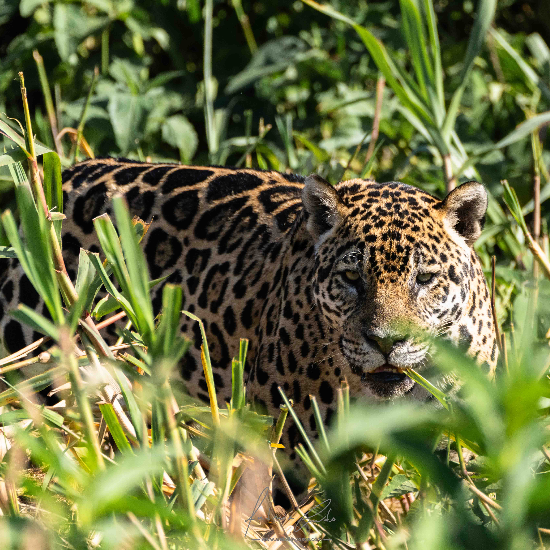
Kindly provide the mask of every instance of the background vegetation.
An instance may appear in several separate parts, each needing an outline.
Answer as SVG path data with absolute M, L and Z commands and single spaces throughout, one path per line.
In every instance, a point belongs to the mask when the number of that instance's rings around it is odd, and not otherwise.
M 6 257 L 17 256 L 48 306 L 51 321 L 22 308 L 14 314 L 58 343 L 43 360 L 48 372 L 0 394 L 5 452 L 0 469 L 0 540 L 4 547 L 240 548 L 244 546 L 301 548 L 298 540 L 243 542 L 238 514 L 227 501 L 243 469 L 242 453 L 257 454 L 278 438 L 265 419 L 252 414 L 245 405 L 241 378 L 245 349 L 235 361 L 231 406 L 194 407 L 168 388 L 169 374 L 186 347 L 173 331 L 179 320 L 178 289 L 166 287 L 163 315 L 156 324 L 148 296 L 148 275 L 137 245 L 144 224 L 132 226 L 121 203 L 115 208 L 118 236 L 108 219 L 97 220 L 96 228 L 107 262 L 104 267 L 94 254 L 82 254 L 77 282 L 65 277 L 56 243 L 59 219 L 54 216 L 60 168 L 88 155 L 260 167 L 308 174 L 315 171 L 332 181 L 371 174 L 380 181 L 399 179 L 440 196 L 456 182 L 474 178 L 485 183 L 491 196 L 486 229 L 476 246 L 489 278 L 495 255 L 495 309 L 503 334 L 501 360 L 495 383 L 451 350 L 440 349 L 439 369 L 457 371 L 467 384 L 459 402 L 437 393 L 444 406 L 436 413 L 408 403 L 382 409 L 350 404 L 343 387 L 336 427 L 314 447 L 306 442 L 300 454 L 332 502 L 330 518 L 313 517 L 303 532 L 327 540 L 307 543 L 310 548 L 546 548 L 550 539 L 550 454 L 547 449 L 550 301 L 547 220 L 550 215 L 547 128 L 550 118 L 550 9 L 545 1 L 409 0 L 361 3 L 333 0 L 329 3 L 223 0 L 45 2 L 33 0 L 0 0 L 0 113 L 6 153 L 0 157 L 1 203 L 21 215 L 21 238 L 10 212 L 2 216 Z M 100 316 L 121 306 L 131 323 L 118 344 L 136 355 L 115 357 L 94 327 Z M 68 376 L 71 386 L 63 409 L 41 408 L 32 395 L 58 376 Z M 22 130 L 7 116 L 33 128 L 38 140 L 54 152 L 42 156 L 45 201 L 40 201 L 40 175 L 31 159 L 47 150 L 17 136 Z M 448 452 L 438 461 L 432 451 L 440 434 L 447 435 L 458 455 Z M 31 112 L 25 124 L 18 72 L 23 71 Z M 20 354 L 2 362 L 2 376 L 31 360 Z M 273 538 L 297 523 L 296 511 L 273 525 Z M 192 446 L 183 423 L 195 418 L 202 428 Z M 34 205 L 20 160 L 29 157 Z M 480 455 L 466 466 L 461 459 L 462 444 Z M 84 350 L 77 364 L 71 353 L 76 333 Z M 95 293 L 102 285 L 113 297 L 98 304 Z M 125 399 L 107 391 L 114 378 Z M 106 382 L 95 388 L 86 376 Z

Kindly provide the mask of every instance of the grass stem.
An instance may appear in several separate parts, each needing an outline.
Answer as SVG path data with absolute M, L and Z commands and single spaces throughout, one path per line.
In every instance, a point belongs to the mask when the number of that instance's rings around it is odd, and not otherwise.
M 212 58 L 213 21 L 213 0 L 206 0 L 204 10 L 204 45 L 203 64 L 204 86 L 204 101 L 206 130 L 209 152 L 211 156 L 217 152 L 218 148 L 214 116 L 213 97 Z
M 241 0 L 232 0 L 232 3 L 242 28 L 245 36 L 246 41 L 252 55 L 256 53 L 258 49 L 250 23 L 248 16 L 243 9 Z
M 73 156 L 73 164 L 76 163 L 78 156 L 80 141 L 82 140 L 83 132 L 85 124 L 87 111 L 92 97 L 99 71 L 98 67 L 96 65 L 94 72 L 91 83 L 86 100 L 84 104 L 79 123 L 77 130 L 76 142 L 75 144 Z
M 367 163 L 371 158 L 375 149 L 376 143 L 378 139 L 381 114 L 385 84 L 385 79 L 381 74 L 378 78 L 376 88 L 376 98 L 375 111 L 373 121 L 373 125 L 370 142 L 367 150 L 366 161 Z
M 61 147 L 57 140 L 58 128 L 56 113 L 49 84 L 47 75 L 46 73 L 43 59 L 38 50 L 33 50 L 33 57 L 37 65 L 40 82 L 45 103 L 53 139 L 57 153 L 61 158 L 62 154 Z
M 104 77 L 108 74 L 109 66 L 109 44 L 110 24 L 102 31 L 101 38 L 101 73 Z
M 501 337 L 496 310 L 496 257 L 492 256 L 491 260 L 492 270 L 491 300 L 491 306 L 493 321 L 495 327 L 495 331 L 497 346 L 501 355 L 502 353 L 502 346 Z

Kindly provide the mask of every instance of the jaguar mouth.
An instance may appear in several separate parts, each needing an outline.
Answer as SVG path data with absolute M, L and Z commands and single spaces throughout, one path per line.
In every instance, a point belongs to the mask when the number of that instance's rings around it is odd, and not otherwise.
M 403 369 L 389 364 L 385 364 L 369 372 L 362 374 L 362 383 L 369 388 L 372 392 L 381 397 L 389 397 L 403 395 L 411 391 L 415 384 L 406 374 Z

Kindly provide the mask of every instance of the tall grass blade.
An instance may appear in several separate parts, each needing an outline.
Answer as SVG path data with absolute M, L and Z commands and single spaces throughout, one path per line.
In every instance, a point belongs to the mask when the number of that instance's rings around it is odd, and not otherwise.
M 442 135 L 444 140 L 448 142 L 452 131 L 453 131 L 461 100 L 474 64 L 475 59 L 479 53 L 484 42 L 488 30 L 494 18 L 496 8 L 497 0 L 480 0 L 475 22 L 470 37 L 462 71 L 460 75 L 460 87 L 454 92 L 442 129 Z
M 133 451 L 115 412 L 112 403 L 100 403 L 99 406 L 101 413 L 117 447 L 121 454 L 133 454 Z
M 299 419 L 297 415 L 281 387 L 278 387 L 278 390 L 283 399 L 283 400 L 291 415 L 297 428 L 301 435 L 304 441 L 308 447 L 312 457 L 317 469 L 324 474 L 327 472 L 311 441 L 304 429 L 302 424 Z
M 11 312 L 11 316 L 22 323 L 29 326 L 40 333 L 50 337 L 56 341 L 59 339 L 59 332 L 56 326 L 43 316 L 36 311 L 23 304 L 19 304 L 17 309 Z
M 439 101 L 439 109 L 444 115 L 445 111 L 445 105 L 443 79 L 443 70 L 441 58 L 441 51 L 434 8 L 432 0 L 423 0 L 423 13 L 427 23 L 430 47 L 433 58 L 434 78 L 438 101 Z
M 203 53 L 204 81 L 204 103 L 207 139 L 209 152 L 211 156 L 217 152 L 218 148 L 217 137 L 218 139 L 215 123 L 213 100 L 213 93 L 214 89 L 212 73 L 212 50 L 213 28 L 213 0 L 205 0 L 204 15 L 204 40 L 203 45 L 204 49 Z
M 367 48 L 377 66 L 384 76 L 387 82 L 399 99 L 403 106 L 410 110 L 425 125 L 433 125 L 434 121 L 427 111 L 421 106 L 422 100 L 414 95 L 407 92 L 397 78 L 399 73 L 382 43 L 369 31 L 349 18 L 328 5 L 320 4 L 312 0 L 302 0 L 303 2 L 317 10 L 331 17 L 342 21 L 352 26 L 355 30 Z
M 520 69 L 528 79 L 532 85 L 537 86 L 540 90 L 546 101 L 550 101 L 550 89 L 545 83 L 543 78 L 538 75 L 535 71 L 510 44 L 502 33 L 495 29 L 491 29 L 490 32 L 492 36 L 495 40 L 504 50 L 517 64 Z
M 183 313 L 195 321 L 199 323 L 203 343 L 201 347 L 201 357 L 206 380 L 208 389 L 214 425 L 219 425 L 220 423 L 219 409 L 216 394 L 208 345 L 204 326 L 200 318 L 193 314 L 187 311 L 183 311 Z
M 434 76 L 426 46 L 426 41 L 424 27 L 417 7 L 412 0 L 400 0 L 403 30 L 412 56 L 412 62 L 415 72 L 424 100 L 428 102 L 429 98 L 428 88 L 435 90 Z
M 51 257 L 51 250 L 46 220 L 43 214 L 35 208 L 35 204 L 28 186 L 17 186 L 16 194 L 25 240 L 25 247 L 21 239 L 11 212 L 7 211 L 2 216 L 3 225 L 11 244 L 17 253 L 18 257 L 27 276 L 44 301 L 55 323 L 62 324 L 64 319 L 61 301 Z
M 43 183 L 46 202 L 50 211 L 54 210 L 56 212 L 63 213 L 63 196 L 61 170 L 61 163 L 58 155 L 52 152 L 43 154 L 43 166 L 44 176 Z M 54 225 L 59 243 L 61 238 L 61 221 L 54 221 Z
M 113 202 L 113 207 L 115 214 L 122 247 L 129 277 L 126 288 L 127 296 L 131 299 L 132 305 L 137 316 L 140 320 L 139 328 L 145 341 L 149 344 L 154 327 L 154 318 L 149 289 L 149 278 L 147 264 L 142 250 L 139 245 L 135 230 L 130 218 L 127 207 L 122 197 L 114 197 Z

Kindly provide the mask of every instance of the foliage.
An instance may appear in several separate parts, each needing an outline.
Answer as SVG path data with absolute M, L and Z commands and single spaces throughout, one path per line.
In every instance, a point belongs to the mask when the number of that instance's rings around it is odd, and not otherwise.
M 5 138 L 0 163 L 1 205 L 17 212 L 21 227 L 8 209 L 2 216 L 2 257 L 17 257 L 47 306 L 50 318 L 22 306 L 13 314 L 57 343 L 45 356 L 2 360 L 2 375 L 23 363 L 45 361 L 47 371 L 0 393 L 2 427 L 12 445 L 0 466 L 3 547 L 18 547 L 23 534 L 37 540 L 36 546 L 192 548 L 242 548 L 245 544 L 229 525 L 228 498 L 245 468 L 233 461 L 276 445 L 276 430 L 269 432 L 269 420 L 249 411 L 242 382 L 245 347 L 233 362 L 233 398 L 226 408 L 219 406 L 211 387 L 211 407 L 197 407 L 167 383 L 188 344 L 177 335 L 182 289 L 165 285 L 161 317 L 155 318 L 149 295 L 150 281 L 138 240 L 148 226 L 142 221 L 133 224 L 120 200 L 114 206 L 116 227 L 107 216 L 94 221 L 103 256 L 82 252 L 75 285 L 63 271 L 59 245 L 61 168 L 88 154 L 246 166 L 320 174 L 334 181 L 372 174 L 380 181 L 398 179 L 440 195 L 457 181 L 474 178 L 485 182 L 491 197 L 486 228 L 476 247 L 488 275 L 495 255 L 495 315 L 503 331 L 501 362 L 494 383 L 456 351 L 440 346 L 436 368 L 457 373 L 465 383 L 459 399 L 436 395 L 445 405 L 432 410 L 405 402 L 382 408 L 350 403 L 345 385 L 339 392 L 339 411 L 333 426 L 326 431 L 313 399 L 320 438 L 315 444 L 305 436 L 299 454 L 331 501 L 330 509 L 302 521 L 303 534 L 329 540 L 308 545 L 312 548 L 471 548 L 520 549 L 547 546 L 550 525 L 548 427 L 548 329 L 550 325 L 550 286 L 540 275 L 549 275 L 547 223 L 550 193 L 546 128 L 550 120 L 550 22 L 523 0 L 349 2 L 344 0 L 281 2 L 108 0 L 80 2 L 9 0 L 0 3 L 0 113 L 0 134 Z M 129 321 L 119 345 L 132 352 L 115 357 L 86 311 L 100 317 L 121 308 Z M 72 384 L 63 409 L 42 408 L 32 395 L 62 375 Z M 13 79 L 23 70 L 33 113 L 21 109 L 21 93 Z M 25 452 L 41 474 L 34 478 L 21 470 Z M 45 189 L 42 196 L 36 158 L 42 156 Z M 477 460 L 464 464 L 462 448 L 477 452 Z M 210 381 L 208 347 L 204 341 L 204 368 Z M 86 355 L 73 357 L 76 337 Z M 207 478 L 198 457 L 211 464 Z M 13 119 L 24 121 L 26 140 Z M 28 179 L 20 162 L 30 159 Z M 101 287 L 109 297 L 97 300 Z M 192 443 L 187 431 L 200 434 Z M 398 503 L 401 513 L 386 508 Z M 183 423 L 192 418 L 200 428 Z

